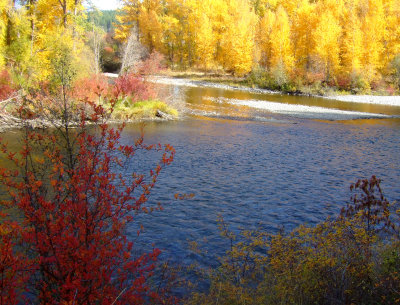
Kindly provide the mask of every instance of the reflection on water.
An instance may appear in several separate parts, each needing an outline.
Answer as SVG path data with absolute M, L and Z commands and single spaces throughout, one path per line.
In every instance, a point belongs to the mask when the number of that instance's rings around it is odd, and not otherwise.
M 237 113 L 241 116 L 254 116 L 254 112 L 259 111 L 265 115 L 270 114 L 276 114 L 287 115 L 291 117 L 304 118 L 334 120 L 346 120 L 365 118 L 377 118 L 400 117 L 400 107 L 395 107 L 391 106 L 343 102 L 332 100 L 328 100 L 321 98 L 301 96 L 275 95 L 255 94 L 244 92 L 234 92 L 209 88 L 190 88 L 185 90 L 187 100 L 190 101 L 190 107 L 195 114 L 203 112 L 205 116 L 213 113 L 217 110 L 220 114 L 225 115 L 229 112 L 233 114 Z
M 314 224 L 337 213 L 349 197 L 349 184 L 360 178 L 369 177 L 374 174 L 382 179 L 383 190 L 390 200 L 400 200 L 400 137 L 400 118 L 330 121 L 302 118 L 241 105 L 236 105 L 223 101 L 228 99 L 243 100 L 256 100 L 321 107 L 330 107 L 345 111 L 380 113 L 391 116 L 400 116 L 400 107 L 394 107 L 344 103 L 313 98 L 272 95 L 266 96 L 242 92 L 232 92 L 220 89 L 184 88 L 169 87 L 164 89 L 187 114 L 183 120 L 172 122 L 150 122 L 145 129 L 145 138 L 148 143 L 170 143 L 176 148 L 176 157 L 174 163 L 161 173 L 151 199 L 153 203 L 162 202 L 164 211 L 146 215 L 138 215 L 136 225 L 143 224 L 145 231 L 135 243 L 140 248 L 151 248 L 153 242 L 164 251 L 163 257 L 179 263 L 191 263 L 198 258 L 188 250 L 188 241 L 201 241 L 207 238 L 206 248 L 209 252 L 208 258 L 220 255 L 228 246 L 219 234 L 216 223 L 217 215 L 221 214 L 234 230 L 258 228 L 275 232 L 281 225 L 289 229 L 304 223 Z M 130 124 L 126 128 L 122 138 L 122 143 L 131 144 L 139 134 L 139 124 Z M 148 155 L 139 156 L 128 170 L 137 171 L 149 167 Z M 178 193 L 195 193 L 193 200 L 175 201 L 173 195 Z M 137 226 L 129 228 L 131 239 L 136 240 Z M 206 258 L 202 263 L 209 266 L 214 261 Z M 15 135 L 6 135 L 11 141 Z

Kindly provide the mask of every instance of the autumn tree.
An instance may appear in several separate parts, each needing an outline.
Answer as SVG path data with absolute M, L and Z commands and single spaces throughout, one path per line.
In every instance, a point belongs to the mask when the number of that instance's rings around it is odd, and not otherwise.
M 359 17 L 357 1 L 354 1 L 346 7 L 345 13 L 345 17 L 344 17 L 346 21 L 343 28 L 342 51 L 342 68 L 345 72 L 350 73 L 361 73 L 361 59 L 363 51 L 363 34 L 361 30 L 361 21 Z
M 254 47 L 256 16 L 248 1 L 230 1 L 228 7 L 227 15 L 225 20 L 226 24 L 226 30 L 221 41 L 220 50 L 221 54 L 220 59 L 222 64 L 226 70 L 231 71 L 238 76 L 242 76 L 247 73 L 250 72 L 253 65 Z
M 341 33 L 341 28 L 339 22 L 331 11 L 324 11 L 321 15 L 319 21 L 313 34 L 316 42 L 315 53 L 320 58 L 325 76 L 326 81 L 329 81 L 335 74 L 339 66 L 340 61 L 339 54 L 339 40 Z
M 197 1 L 193 1 L 192 9 L 193 13 L 188 19 L 190 25 L 193 30 L 193 35 L 195 51 L 195 56 L 194 60 L 197 65 L 206 71 L 215 65 L 214 58 L 215 60 L 216 46 L 216 40 L 214 35 L 213 24 L 214 21 L 212 17 L 213 4 L 213 0 L 206 0 L 201 3 Z
M 0 169 L 0 182 L 7 195 L 1 199 L 2 212 L 0 224 L 0 273 L 1 279 L 0 304 L 19 304 L 26 297 L 41 304 L 143 304 L 145 299 L 158 300 L 159 296 L 149 288 L 147 281 L 154 268 L 154 262 L 161 251 L 157 249 L 135 257 L 132 253 L 134 245 L 126 236 L 126 226 L 134 221 L 135 212 L 150 210 L 146 203 L 162 168 L 171 163 L 174 155 L 174 149 L 168 145 L 145 145 L 141 136 L 133 145 L 124 145 L 119 143 L 123 127 L 112 128 L 107 125 L 109 110 L 92 103 L 73 103 L 68 92 L 70 73 L 65 61 L 61 57 L 58 62 L 61 69 L 56 76 L 59 80 L 59 94 L 48 96 L 37 92 L 24 97 L 19 113 L 25 124 L 22 150 L 17 153 L 10 150 L 5 142 L 1 143 L 2 158 L 7 158 L 13 167 Z M 135 156 L 151 150 L 160 152 L 160 159 L 148 173 L 128 172 L 124 170 Z M 55 124 L 54 129 L 41 131 L 33 130 L 28 123 L 35 116 L 28 110 L 33 108 L 41 110 Z M 13 222 L 7 213 L 10 209 L 22 216 Z M 87 117 L 92 122 L 91 128 L 85 125 Z M 111 99 L 109 109 L 113 108 L 115 100 Z
M 315 8 L 316 8 L 315 3 L 311 3 L 307 0 L 302 0 L 294 15 L 293 19 L 292 28 L 293 54 L 295 61 L 295 66 L 301 70 L 299 71 L 307 71 L 310 69 L 312 61 L 311 58 L 313 54 L 316 43 L 314 39 L 313 35 L 317 22 L 317 18 Z
M 291 36 L 289 19 L 285 9 L 280 5 L 277 10 L 275 15 L 274 22 L 272 25 L 270 37 L 271 55 L 270 64 L 272 70 L 277 69 L 281 70 L 285 73 L 290 72 L 293 66 L 293 55 L 291 42 L 290 37 Z
M 271 43 L 271 39 L 272 27 L 275 22 L 275 14 L 271 10 L 267 10 L 264 15 L 260 20 L 257 34 L 257 40 L 261 53 L 260 60 L 260 64 L 268 69 L 271 67 L 272 49 Z
M 363 39 L 362 43 L 363 51 L 361 59 L 361 63 L 363 66 L 363 72 L 368 81 L 371 81 L 376 78 L 378 72 L 382 67 L 381 59 L 383 51 L 383 45 L 382 41 L 384 36 L 384 13 L 382 0 L 378 0 L 376 1 L 368 1 L 365 15 L 362 22 L 361 27 L 363 34 Z
M 383 43 L 384 49 L 382 55 L 382 59 L 384 67 L 387 68 L 390 66 L 390 62 L 400 53 L 400 28 L 399 24 L 400 16 L 400 2 L 395 0 L 383 0 L 384 14 L 384 26 Z
M 246 74 L 250 69 L 259 65 L 265 67 L 267 71 L 281 71 L 288 75 L 296 68 L 296 75 L 307 75 L 307 73 L 323 74 L 326 81 L 343 77 L 361 77 L 366 84 L 377 79 L 382 75 L 391 75 L 390 61 L 400 52 L 398 0 L 381 0 L 377 1 L 361 0 L 350 1 L 340 0 L 251 0 L 247 1 L 222 0 L 197 2 L 193 0 L 187 1 L 178 0 L 150 1 L 125 0 L 120 18 L 122 22 L 117 31 L 120 38 L 125 40 L 133 23 L 139 26 L 140 37 L 145 45 L 166 55 L 171 65 L 183 68 L 195 66 L 207 70 L 221 67 L 238 75 Z

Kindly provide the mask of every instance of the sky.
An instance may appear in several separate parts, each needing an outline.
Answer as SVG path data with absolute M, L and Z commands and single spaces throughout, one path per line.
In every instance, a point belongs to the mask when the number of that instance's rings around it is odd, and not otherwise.
M 120 5 L 119 0 L 91 0 L 91 1 L 98 9 L 103 10 L 112 10 L 116 9 L 121 6 Z

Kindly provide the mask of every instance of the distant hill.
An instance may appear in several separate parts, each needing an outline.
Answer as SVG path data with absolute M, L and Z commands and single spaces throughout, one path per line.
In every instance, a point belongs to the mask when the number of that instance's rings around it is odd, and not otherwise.
M 102 11 L 90 11 L 87 13 L 88 19 L 94 21 L 95 24 L 103 28 L 106 32 L 110 32 L 114 30 L 114 26 L 113 23 L 117 22 L 116 18 L 117 12 L 116 10 L 106 10 Z

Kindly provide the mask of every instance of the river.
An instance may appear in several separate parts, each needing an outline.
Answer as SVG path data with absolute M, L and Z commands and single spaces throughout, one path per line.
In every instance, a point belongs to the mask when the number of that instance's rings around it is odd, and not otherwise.
M 215 265 L 215 258 L 228 249 L 228 242 L 220 236 L 217 224 L 217 216 L 222 215 L 233 231 L 237 232 L 241 229 L 258 229 L 276 232 L 282 227 L 289 230 L 301 224 L 313 225 L 331 216 L 335 216 L 350 198 L 350 184 L 360 178 L 367 178 L 374 175 L 382 179 L 382 188 L 389 200 L 400 200 L 400 106 L 342 102 L 313 97 L 280 95 L 275 93 L 257 92 L 220 87 L 214 88 L 182 82 L 176 85 L 161 81 L 159 85 L 163 94 L 169 98 L 184 114 L 179 121 L 149 122 L 145 128 L 145 139 L 147 143 L 169 143 L 176 148 L 176 156 L 174 162 L 162 172 L 150 199 L 152 203 L 160 202 L 165 210 L 147 214 L 138 215 L 134 226 L 129 228 L 128 233 L 139 249 L 151 248 L 153 243 L 163 251 L 162 258 L 187 265 L 196 261 L 205 266 Z M 139 124 L 129 124 L 124 131 L 122 143 L 131 143 L 139 134 Z M 151 161 L 145 159 L 149 155 L 137 158 L 127 170 L 138 171 L 148 167 Z M 199 256 L 188 249 L 191 241 L 200 243 L 206 255 Z M 194 193 L 194 198 L 186 200 L 174 200 L 174 193 Z M 143 223 L 144 231 L 137 239 L 137 227 Z
M 390 200 L 400 200 L 400 106 L 394 106 L 343 102 L 313 97 L 258 93 L 230 89 L 195 86 L 182 82 L 177 85 L 163 85 L 164 94 L 186 113 L 182 120 L 171 122 L 156 122 L 148 123 L 145 130 L 147 142 L 171 143 L 176 149 L 176 161 L 162 173 L 152 197 L 152 202 L 162 202 L 164 211 L 138 217 L 138 222 L 143 224 L 145 231 L 137 241 L 143 247 L 153 242 L 164 251 L 164 257 L 176 262 L 188 264 L 198 260 L 205 266 L 216 264 L 214 258 L 228 249 L 228 242 L 220 237 L 217 224 L 217 216 L 222 215 L 233 231 L 237 232 L 241 229 L 259 229 L 275 232 L 282 227 L 289 230 L 301 224 L 315 224 L 339 213 L 350 197 L 349 185 L 360 178 L 369 178 L 372 174 L 381 178 L 384 192 Z M 201 257 L 189 251 L 188 243 L 192 241 L 199 242 L 208 253 Z M 172 199 L 176 192 L 196 194 L 193 199 L 181 201 Z M 126 130 L 127 139 L 137 134 L 137 125 L 129 125 Z M 133 237 L 136 233 L 136 227 L 131 232 Z

